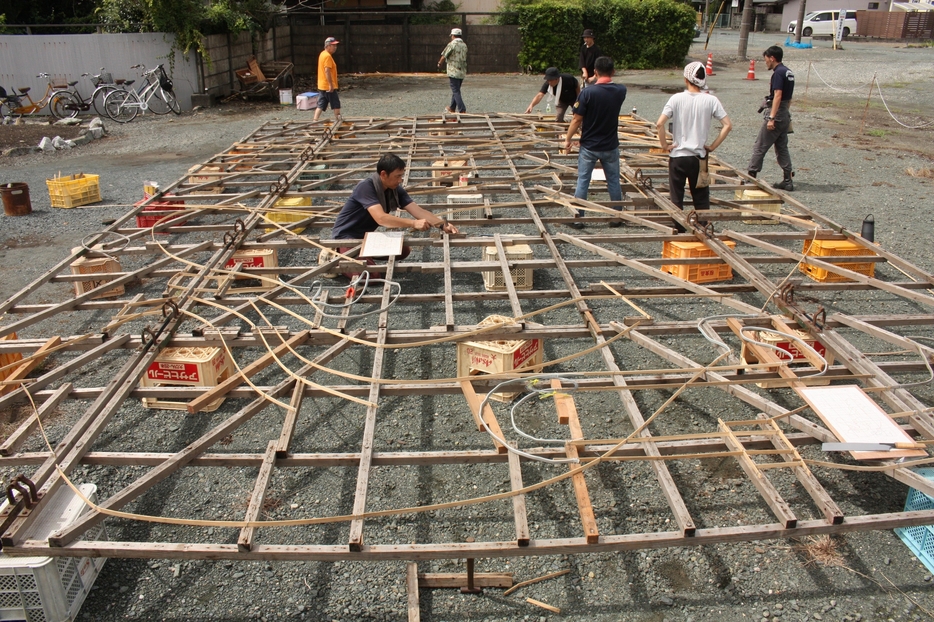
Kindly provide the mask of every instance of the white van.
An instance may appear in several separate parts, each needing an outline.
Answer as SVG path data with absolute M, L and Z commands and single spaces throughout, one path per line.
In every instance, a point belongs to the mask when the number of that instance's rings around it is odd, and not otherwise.
M 839 15 L 839 11 L 826 11 L 808 12 L 803 21 L 803 25 L 802 36 L 808 37 L 816 35 L 834 36 L 834 24 Z M 844 17 L 843 38 L 848 37 L 851 33 L 855 33 L 857 29 L 856 14 L 856 10 L 846 10 Z M 794 34 L 797 26 L 797 20 L 792 20 L 788 26 L 788 33 Z

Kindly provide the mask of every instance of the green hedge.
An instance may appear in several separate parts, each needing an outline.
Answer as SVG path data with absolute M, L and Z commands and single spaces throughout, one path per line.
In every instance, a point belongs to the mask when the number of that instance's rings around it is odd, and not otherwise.
M 516 6 L 522 43 L 519 59 L 520 65 L 539 72 L 552 65 L 576 75 L 580 71 L 577 64 L 582 30 L 587 27 L 593 30 L 597 44 L 606 55 L 614 59 L 617 69 L 646 69 L 676 66 L 682 63 L 689 50 L 694 34 L 696 15 L 691 6 L 674 0 L 593 0 L 571 1 L 541 0 L 533 3 Z

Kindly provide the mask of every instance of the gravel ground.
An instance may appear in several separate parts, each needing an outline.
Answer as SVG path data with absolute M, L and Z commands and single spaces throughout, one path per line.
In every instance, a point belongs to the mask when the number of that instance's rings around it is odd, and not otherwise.
M 519 581 L 568 567 L 571 573 L 505 597 L 496 589 L 474 598 L 448 590 L 421 591 L 422 620 L 738 620 L 772 618 L 792 620 L 914 620 L 932 617 L 931 576 L 890 531 L 835 537 L 836 565 L 817 564 L 798 542 L 784 541 L 514 560 L 478 560 L 478 571 L 511 571 Z M 908 174 L 934 168 L 931 129 L 910 130 L 895 124 L 874 94 L 863 134 L 859 133 L 871 77 L 876 74 L 886 100 L 903 124 L 916 125 L 934 120 L 934 73 L 929 50 L 848 41 L 844 50 L 833 51 L 828 41 L 816 41 L 814 50 L 787 50 L 786 61 L 799 77 L 792 154 L 797 172 L 795 198 L 853 230 L 868 212 L 875 214 L 877 241 L 928 270 L 934 269 L 930 216 L 922 216 L 931 196 L 931 179 Z M 6 159 L 0 181 L 26 181 L 32 190 L 33 215 L 0 220 L 0 261 L 17 269 L 4 271 L 0 294 L 5 299 L 61 259 L 66 250 L 138 201 L 145 178 L 168 183 L 269 120 L 308 120 L 312 114 L 267 104 L 240 104 L 169 117 L 143 117 L 126 126 L 107 125 L 109 137 L 73 151 Z M 396 620 L 405 618 L 404 564 L 110 560 L 80 614 L 87 620 Z M 243 490 L 250 490 L 256 469 L 189 469 L 137 503 L 136 511 L 232 518 L 244 508 Z M 758 82 L 743 81 L 749 62 L 735 58 L 736 33 L 717 33 L 711 43 L 717 75 L 709 80 L 734 122 L 734 132 L 718 152 L 721 158 L 743 168 L 760 122 L 754 110 L 767 88 L 768 73 L 758 64 Z M 601 469 L 590 481 L 597 514 L 617 533 L 664 529 L 668 512 L 645 466 Z M 438 76 L 342 78 L 345 117 L 376 117 L 437 113 L 448 102 L 447 82 Z M 765 520 L 752 488 L 733 462 L 673 465 L 676 477 L 696 468 L 697 494 L 688 507 L 708 526 Z M 178 450 L 220 419 L 167 412 L 156 418 L 137 408 L 100 440 L 101 449 Z M 385 540 L 493 538 L 511 524 L 506 507 L 494 506 L 463 515 L 448 513 L 368 523 Z M 298 509 L 328 512 L 345 509 L 353 492 L 353 474 L 335 467 L 308 481 L 280 475 L 270 489 L 288 491 L 267 514 L 272 519 Z M 381 446 L 438 447 L 463 436 L 464 426 L 444 410 L 446 401 L 398 400 L 398 412 L 418 412 L 421 430 L 401 418 L 382 430 Z M 432 501 L 433 484 L 469 494 L 492 492 L 502 485 L 498 473 L 475 490 L 452 468 L 400 473 L 394 485 L 372 491 L 373 506 Z M 469 76 L 463 90 L 469 111 L 523 111 L 541 82 L 536 75 Z M 831 494 L 843 505 L 852 502 L 859 511 L 898 511 L 904 501 L 904 486 L 892 493 L 891 479 L 838 476 Z M 82 209 L 50 209 L 43 180 L 60 171 L 99 173 L 105 203 Z M 630 86 L 626 107 L 654 120 L 671 91 L 681 86 L 680 71 L 623 72 L 617 80 Z M 347 451 L 359 442 L 354 409 L 319 399 L 322 424 L 313 445 L 320 451 Z M 558 492 L 529 498 L 536 532 L 564 536 L 573 519 L 562 513 L 575 502 Z M 114 522 L 108 528 L 123 538 L 215 539 L 221 534 Z M 142 469 L 97 467 L 82 469 L 87 480 L 98 482 L 105 498 Z M 701 393 L 684 404 L 682 415 L 703 422 L 719 416 L 718 397 Z M 234 435 L 225 451 L 257 451 L 249 439 L 276 422 L 260 415 Z M 322 543 L 346 537 L 343 525 L 308 529 L 299 540 Z M 785 36 L 755 34 L 748 49 L 757 53 Z M 525 603 L 527 596 L 562 608 L 560 617 Z M 649 412 L 666 397 L 640 393 L 640 407 Z M 423 563 L 422 571 L 456 571 L 454 562 Z M 548 467 L 523 469 L 527 482 L 550 476 Z M 781 177 L 773 158 L 767 156 L 765 178 Z M 790 484 L 781 490 L 793 502 L 804 493 Z M 599 401 L 584 400 L 580 412 L 599 411 Z M 401 357 L 388 362 L 405 370 L 416 363 Z M 432 365 L 447 365 L 442 352 L 430 354 Z M 425 322 L 416 310 L 398 320 Z M 66 411 L 53 436 L 76 415 Z M 368 360 L 348 361 L 367 373 Z M 270 534 L 273 540 L 286 541 L 295 534 Z M 706 57 L 697 44 L 691 56 Z

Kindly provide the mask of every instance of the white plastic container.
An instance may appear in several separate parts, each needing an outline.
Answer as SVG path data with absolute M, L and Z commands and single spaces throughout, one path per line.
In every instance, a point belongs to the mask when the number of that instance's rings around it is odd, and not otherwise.
M 0 620 L 21 620 L 49 622 L 71 622 L 77 618 L 81 606 L 86 598 L 106 559 L 102 558 L 40 557 L 9 557 L 0 552 Z M 56 493 L 27 537 L 31 539 L 45 540 L 52 533 L 71 524 L 88 510 L 87 506 L 69 487 L 63 486 Z M 96 502 L 96 485 L 82 483 L 78 487 L 86 498 Z M 96 540 L 107 539 L 101 524 L 89 531 L 89 538 Z
M 290 106 L 293 104 L 293 93 L 292 89 L 279 89 L 280 104 Z

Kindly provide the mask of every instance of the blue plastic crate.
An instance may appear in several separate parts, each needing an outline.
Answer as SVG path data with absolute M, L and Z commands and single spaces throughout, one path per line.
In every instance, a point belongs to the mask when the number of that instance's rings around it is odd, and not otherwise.
M 925 566 L 930 573 L 934 574 L 934 526 L 925 525 L 919 526 L 893 529 L 895 532 L 908 547 Z M 913 488 L 909 490 L 905 506 L 905 511 L 917 511 L 934 509 L 934 498 Z M 914 470 L 924 478 L 934 481 L 934 468 L 919 468 Z

